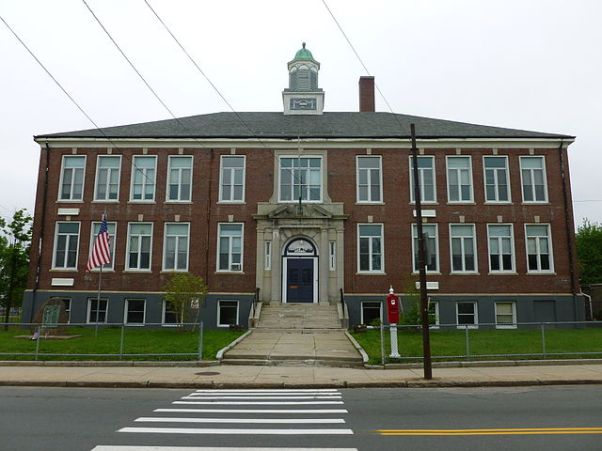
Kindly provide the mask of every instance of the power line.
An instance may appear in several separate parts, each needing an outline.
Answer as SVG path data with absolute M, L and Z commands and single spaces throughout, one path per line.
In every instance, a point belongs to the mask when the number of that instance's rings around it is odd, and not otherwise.
M 350 40 L 332 11 L 327 4 L 326 0 L 322 0 L 323 4 L 335 23 L 345 39 L 358 60 L 364 69 L 366 73 L 370 76 L 371 74 L 364 62 Z M 395 114 L 392 108 L 387 99 L 383 93 L 380 89 L 377 83 L 375 83 L 375 87 L 387 106 L 391 113 Z

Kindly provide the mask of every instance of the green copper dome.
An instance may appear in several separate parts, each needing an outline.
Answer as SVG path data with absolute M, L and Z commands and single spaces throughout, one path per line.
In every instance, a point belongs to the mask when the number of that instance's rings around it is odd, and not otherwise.
M 302 44 L 302 49 L 296 52 L 294 59 L 295 60 L 314 60 L 312 53 L 307 49 L 305 48 L 306 44 L 304 41 Z

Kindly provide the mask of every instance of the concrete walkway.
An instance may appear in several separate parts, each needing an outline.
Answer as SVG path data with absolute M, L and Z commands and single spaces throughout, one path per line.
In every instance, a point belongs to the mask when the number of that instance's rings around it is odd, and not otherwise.
M 243 363 L 270 364 L 294 361 L 307 364 L 344 366 L 357 365 L 362 365 L 362 358 L 343 330 L 284 330 L 254 329 L 248 336 L 230 350 L 224 354 L 224 363 Z
M 422 368 L 388 369 L 333 368 L 300 366 L 173 366 L 128 366 L 111 363 L 106 364 L 95 363 L 88 366 L 63 366 L 59 363 L 27 365 L 22 362 L 0 362 L 0 385 L 11 386 L 123 387 L 186 388 L 272 388 L 332 387 L 336 388 L 371 387 L 454 387 L 583 384 L 602 384 L 602 362 L 562 363 L 535 364 L 526 362 L 508 362 L 503 366 L 487 366 L 483 363 L 477 366 L 465 367 L 438 367 L 433 369 L 433 380 L 424 381 Z

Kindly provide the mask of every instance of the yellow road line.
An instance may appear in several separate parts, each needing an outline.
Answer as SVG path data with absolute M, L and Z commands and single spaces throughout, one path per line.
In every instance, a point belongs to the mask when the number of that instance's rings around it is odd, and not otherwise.
M 564 428 L 502 428 L 480 429 L 384 429 L 376 430 L 377 433 L 384 436 L 468 436 L 472 435 L 476 436 L 481 435 L 554 435 L 567 434 L 571 435 L 580 434 L 602 434 L 602 427 L 566 427 Z

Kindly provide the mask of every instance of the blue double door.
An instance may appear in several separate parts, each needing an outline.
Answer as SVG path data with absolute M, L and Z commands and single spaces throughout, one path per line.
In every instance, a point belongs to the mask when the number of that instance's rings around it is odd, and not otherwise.
M 314 302 L 314 258 L 287 258 L 286 286 L 286 303 L 310 303 Z

